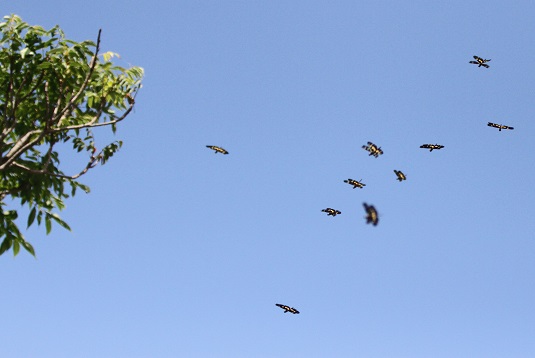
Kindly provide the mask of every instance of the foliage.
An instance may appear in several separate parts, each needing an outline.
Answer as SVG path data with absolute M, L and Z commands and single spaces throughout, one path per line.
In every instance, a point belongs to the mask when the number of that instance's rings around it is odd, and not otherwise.
M 77 179 L 99 164 L 103 164 L 117 152 L 123 143 L 119 140 L 104 146 L 99 152 L 96 147 L 92 129 L 98 127 L 109 126 L 115 134 L 117 124 L 125 118 L 133 109 L 137 92 L 141 87 L 143 69 L 139 67 L 124 68 L 113 65 L 110 60 L 117 55 L 110 52 L 99 55 L 100 45 L 100 30 L 96 43 L 89 41 L 77 42 L 66 39 L 62 30 L 57 26 L 47 31 L 39 26 L 30 26 L 15 15 L 4 17 L 4 22 L 0 23 L 0 232 L 0 255 L 10 249 L 17 255 L 21 246 L 35 256 L 34 248 L 24 238 L 15 221 L 18 216 L 17 210 L 7 210 L 7 202 L 14 205 L 20 200 L 20 207 L 28 207 L 27 228 L 36 221 L 38 225 L 44 224 L 48 235 L 54 222 L 69 230 L 69 226 L 53 211 L 64 209 L 64 199 L 75 195 L 78 188 L 88 193 L 90 189 L 81 183 Z M 87 153 L 88 157 L 78 173 L 66 174 L 60 168 L 60 147 L 62 154 L 69 145 L 77 152 Z

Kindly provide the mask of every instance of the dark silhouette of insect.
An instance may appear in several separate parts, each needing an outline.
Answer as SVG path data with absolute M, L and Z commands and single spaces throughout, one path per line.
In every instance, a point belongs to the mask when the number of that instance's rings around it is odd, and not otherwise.
M 496 128 L 498 128 L 500 132 L 503 129 L 509 130 L 513 130 L 515 128 L 504 125 L 498 124 L 488 122 L 488 126 Z
M 424 144 L 419 147 L 421 148 L 430 149 L 430 151 L 434 151 L 432 150 L 436 149 L 438 150 L 445 147 L 443 145 L 435 144 Z
M 328 216 L 333 216 L 333 217 L 339 214 L 341 214 L 342 213 L 338 210 L 337 210 L 330 208 L 325 208 L 327 209 L 323 209 L 322 212 L 326 212 Z
M 478 67 L 480 67 L 482 66 L 486 68 L 490 68 L 488 67 L 490 66 L 485 63 L 491 61 L 491 59 L 484 59 L 477 56 L 473 56 L 473 58 L 477 61 L 470 61 L 469 63 L 478 65 Z
M 362 189 L 362 188 L 367 185 L 361 182 L 362 181 L 358 181 L 351 179 L 347 179 L 349 180 L 344 180 L 344 182 L 349 184 L 352 185 L 353 185 L 353 189 L 357 188 L 357 187 Z
M 207 147 L 215 151 L 215 154 L 219 153 L 217 152 L 224 154 L 229 154 L 229 152 L 222 148 L 217 146 L 208 145 L 205 147 Z
M 366 220 L 367 224 L 372 223 L 375 227 L 378 223 L 378 214 L 374 206 L 373 205 L 369 205 L 365 203 L 363 203 L 364 208 L 366 212 Z
M 291 312 L 289 313 L 295 314 L 299 314 L 300 312 L 294 308 L 286 305 L 280 304 L 276 304 L 276 306 L 277 306 L 284 310 L 284 313 Z
M 394 170 L 395 173 L 397 177 L 397 180 L 401 182 L 401 181 L 406 180 L 406 177 L 404 173 L 400 171 L 396 170 Z
M 373 156 L 377 158 L 378 156 L 383 154 L 383 153 L 382 149 L 373 143 L 368 141 L 367 144 L 368 145 L 364 145 L 361 147 L 370 153 L 369 156 Z

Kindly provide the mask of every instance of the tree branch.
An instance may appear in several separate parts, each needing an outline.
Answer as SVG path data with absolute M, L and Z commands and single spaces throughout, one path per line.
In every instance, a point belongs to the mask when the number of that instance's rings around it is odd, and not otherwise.
M 50 115 L 50 105 L 49 88 L 49 82 L 47 81 L 46 80 L 44 90 L 45 94 L 46 106 L 46 112 L 47 116 Z
M 37 88 L 44 76 L 44 70 L 40 75 L 35 84 L 29 92 L 23 97 L 19 100 L 16 99 L 15 102 L 13 110 L 13 114 L 12 119 L 13 117 L 12 125 L 8 128 L 4 128 L 1 134 L 0 135 L 0 142 L 2 142 L 3 143 L 5 139 L 14 128 L 15 128 L 16 124 L 16 111 L 20 103 L 21 103 L 27 99 Z M 23 84 L 21 84 L 21 86 L 17 92 L 16 98 L 17 98 L 23 86 Z M 26 79 L 22 82 L 24 83 Z M 45 86 L 49 85 L 47 83 Z
M 50 142 L 50 145 L 48 150 L 46 154 L 46 160 L 44 164 L 43 165 L 43 169 L 49 168 L 48 167 L 49 163 L 50 165 L 51 157 L 52 149 L 53 149 L 55 142 Z
M 124 112 L 122 116 L 110 121 L 106 122 L 98 123 L 94 123 L 99 119 L 100 115 L 94 117 L 94 118 L 91 122 L 82 124 L 69 126 L 58 128 L 53 128 L 53 132 L 57 132 L 80 129 L 97 127 L 111 125 L 119 122 L 123 120 L 133 109 L 134 103 L 131 103 L 128 109 Z M 98 112 L 100 113 L 103 111 L 101 110 Z
M 14 115 L 13 118 L 12 123 L 8 128 L 4 128 L 1 134 L 0 141 L 3 142 L 4 140 L 8 135 L 15 127 L 16 125 L 16 119 Z
M 73 180 L 78 178 L 88 172 L 88 170 L 94 168 L 100 159 L 99 155 L 96 157 L 92 155 L 90 159 L 84 169 L 77 174 L 70 176 L 62 174 L 52 173 L 46 170 L 47 169 L 42 169 L 38 170 L 29 168 L 17 162 L 13 162 L 13 166 L 15 166 L 23 170 L 32 174 L 36 174 L 47 175 L 59 178 L 68 179 Z
M 16 102 L 16 107 L 18 107 L 18 103 L 19 104 L 26 100 L 37 88 L 41 82 L 44 76 L 44 71 L 42 71 L 40 75 L 36 81 L 35 84 L 27 94 L 20 99 L 21 100 Z M 18 96 L 18 93 L 17 94 Z
M 13 59 L 10 55 L 9 78 L 8 85 L 7 85 L 5 97 L 4 101 L 4 120 L 0 124 L 2 128 L 2 139 L 1 137 L 2 142 L 5 137 L 15 126 L 16 122 L 15 117 L 12 110 L 10 116 L 9 106 L 11 103 L 11 99 L 13 88 Z M 4 128 L 4 124 L 8 124 L 8 128 Z M 13 122 L 10 125 L 9 122 Z
M 29 132 L 21 138 L 7 154 L 5 158 L 6 158 L 4 163 L 0 164 L 0 170 L 4 169 L 13 163 L 14 164 L 16 159 L 28 149 L 41 141 L 45 136 L 45 135 L 79 129 L 112 125 L 121 121 L 132 111 L 135 103 L 132 102 L 122 116 L 107 122 L 95 123 L 102 113 L 103 106 L 91 121 L 92 122 L 57 128 L 52 127 L 53 116 L 48 119 L 45 130 L 35 130 Z M 40 134 L 33 140 L 29 140 L 34 134 Z M 59 103 L 61 99 L 61 95 L 58 99 Z
M 90 64 L 90 69 L 82 85 L 79 90 L 71 99 L 64 108 L 58 115 L 58 124 L 60 124 L 60 120 L 63 119 L 63 115 L 67 109 L 69 109 L 73 104 L 77 102 L 79 98 L 84 92 L 89 82 L 97 62 L 99 49 L 100 49 L 100 45 L 101 29 L 99 29 L 97 40 L 96 48 Z

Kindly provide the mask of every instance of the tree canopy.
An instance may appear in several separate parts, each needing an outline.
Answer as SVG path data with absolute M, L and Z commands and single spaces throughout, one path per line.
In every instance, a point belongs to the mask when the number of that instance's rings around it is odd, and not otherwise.
M 143 69 L 139 67 L 124 68 L 114 65 L 111 61 L 117 54 L 110 52 L 100 54 L 100 29 L 96 41 L 77 42 L 66 39 L 63 31 L 57 26 L 47 31 L 40 26 L 31 26 L 16 15 L 9 15 L 0 24 L 0 241 L 0 255 L 11 249 L 16 256 L 21 246 L 35 257 L 34 248 L 24 237 L 16 222 L 19 215 L 15 208 L 27 207 L 28 213 L 26 224 L 28 228 L 35 222 L 39 225 L 44 224 L 47 234 L 51 233 L 52 221 L 69 230 L 69 225 L 59 217 L 57 212 L 65 207 L 64 200 L 76 194 L 78 188 L 87 193 L 90 188 L 78 181 L 80 177 L 99 164 L 105 164 L 121 147 L 123 141 L 115 141 L 98 149 L 95 143 L 93 128 L 109 126 L 115 134 L 117 124 L 127 117 L 134 107 L 136 94 L 141 87 Z M 60 154 L 64 155 L 66 150 L 78 152 L 82 158 L 78 171 L 65 173 L 60 166 Z

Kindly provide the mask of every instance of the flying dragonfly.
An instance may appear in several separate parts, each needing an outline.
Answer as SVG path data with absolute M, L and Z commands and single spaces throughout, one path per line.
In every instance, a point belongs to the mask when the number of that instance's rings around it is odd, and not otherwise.
M 299 314 L 300 312 L 294 308 L 286 305 L 280 304 L 276 304 L 276 306 L 277 306 L 284 310 L 284 313 L 289 312 L 293 314 Z
M 498 124 L 488 122 L 488 126 L 496 128 L 498 128 L 500 132 L 503 129 L 509 130 L 513 130 L 515 128 L 504 125 Z
M 224 154 L 229 154 L 229 152 L 224 149 L 220 147 L 211 145 L 207 145 L 206 147 L 211 149 L 215 151 L 215 154 L 219 153 L 217 152 Z
M 366 212 L 366 217 L 367 224 L 372 223 L 375 227 L 378 223 L 378 214 L 374 206 L 373 205 L 369 205 L 365 203 L 363 203 L 364 208 Z
M 480 67 L 482 66 L 486 68 L 490 68 L 488 67 L 490 66 L 485 63 L 491 61 L 491 59 L 484 59 L 477 56 L 473 56 L 473 58 L 477 61 L 470 61 L 469 63 L 478 65 L 478 67 Z
M 342 213 L 338 210 L 337 210 L 330 208 L 325 208 L 327 209 L 323 209 L 322 212 L 326 212 L 328 216 L 333 216 L 333 217 L 339 214 L 341 214 Z
M 368 145 L 364 145 L 361 147 L 370 153 L 369 156 L 373 156 L 377 158 L 378 156 L 383 154 L 383 153 L 382 149 L 373 143 L 368 141 L 367 144 Z
M 433 151 L 435 149 L 440 149 L 445 147 L 443 145 L 435 144 L 424 144 L 419 147 L 421 148 L 430 149 L 430 151 Z
M 353 189 L 357 188 L 357 187 L 362 189 L 362 188 L 367 185 L 361 182 L 362 181 L 357 181 L 353 179 L 347 179 L 349 180 L 344 180 L 344 182 L 349 184 L 352 185 L 353 185 Z
M 397 177 L 397 180 L 401 182 L 401 181 L 406 180 L 406 176 L 405 175 L 402 171 L 394 170 L 395 173 Z

